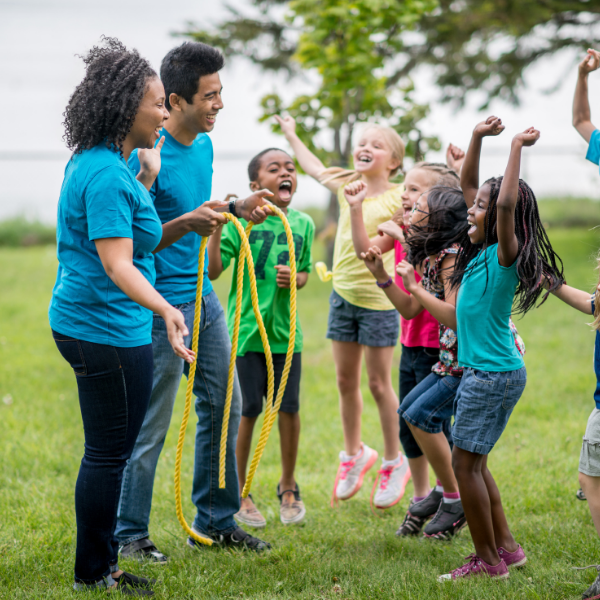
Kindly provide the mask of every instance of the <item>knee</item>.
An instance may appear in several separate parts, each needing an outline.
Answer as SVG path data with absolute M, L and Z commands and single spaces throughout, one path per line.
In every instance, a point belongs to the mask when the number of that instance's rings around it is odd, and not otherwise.
M 378 377 L 369 377 L 369 388 L 373 397 L 377 400 L 384 397 L 387 390 L 387 382 Z
M 462 477 L 468 476 L 474 472 L 474 468 L 470 461 L 467 461 L 464 456 L 460 453 L 453 451 L 452 454 L 452 467 L 456 477 L 459 479 Z
M 350 375 L 345 373 L 337 373 L 337 384 L 340 394 L 344 395 L 354 393 L 359 390 L 359 382 L 354 375 Z

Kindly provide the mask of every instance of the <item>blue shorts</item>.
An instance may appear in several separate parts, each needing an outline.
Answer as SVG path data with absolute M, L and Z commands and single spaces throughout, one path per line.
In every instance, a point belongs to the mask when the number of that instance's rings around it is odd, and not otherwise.
M 330 299 L 330 307 L 326 337 L 332 340 L 344 342 L 356 342 L 362 345 L 374 347 L 381 347 L 396 346 L 399 335 L 399 314 L 395 309 L 379 311 L 356 306 L 348 302 L 333 290 Z
M 454 414 L 453 439 L 455 446 L 472 453 L 484 455 L 489 454 L 505 429 L 511 414 L 525 388 L 527 378 L 526 367 L 506 372 L 492 372 L 475 370 L 471 368 L 465 368 L 460 386 L 457 391 L 454 406 Z
M 402 402 L 398 411 L 404 420 L 425 432 L 433 434 L 444 431 L 451 442 L 449 423 L 453 413 L 454 400 L 461 378 L 453 376 L 441 376 L 435 373 L 431 373 L 418 384 L 406 397 Z

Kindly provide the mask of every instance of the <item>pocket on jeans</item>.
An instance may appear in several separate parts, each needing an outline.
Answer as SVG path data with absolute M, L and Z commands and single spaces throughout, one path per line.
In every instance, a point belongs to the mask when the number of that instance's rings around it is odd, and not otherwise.
M 87 368 L 81 347 L 79 341 L 73 338 L 67 339 L 63 336 L 55 337 L 55 342 L 59 351 L 63 357 L 70 365 L 74 371 L 76 376 L 83 376 L 87 375 Z
M 339 308 L 342 307 L 343 302 L 342 298 L 338 296 L 335 292 L 331 293 L 329 301 L 331 306 L 335 308 Z
M 508 380 L 506 385 L 505 392 L 502 404 L 502 408 L 505 410 L 511 410 L 515 407 L 523 392 L 525 388 L 526 384 L 526 380 L 521 380 L 510 382 L 512 381 Z
M 473 379 L 479 383 L 487 385 L 493 385 L 494 380 L 487 371 L 479 371 L 471 368 L 471 372 Z

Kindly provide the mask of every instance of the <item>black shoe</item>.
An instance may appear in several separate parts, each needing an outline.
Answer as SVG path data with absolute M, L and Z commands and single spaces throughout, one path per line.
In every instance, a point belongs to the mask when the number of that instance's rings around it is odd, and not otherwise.
M 396 536 L 401 537 L 415 536 L 419 535 L 427 519 L 415 516 L 411 513 L 411 509 L 414 503 L 411 499 L 408 510 L 405 516 L 404 520 L 399 528 L 396 532 Z
M 576 495 L 577 499 L 583 501 L 587 501 L 587 498 L 585 494 L 581 488 L 576 492 Z
M 591 568 L 595 568 L 598 572 L 598 575 L 595 580 L 592 584 L 582 595 L 582 600 L 594 599 L 600 597 L 600 565 L 591 565 L 586 567 L 580 568 L 575 567 L 574 570 L 586 570 Z
M 466 524 L 466 520 L 461 500 L 457 502 L 451 503 L 442 502 L 437 512 L 431 522 L 424 528 L 424 536 L 431 537 L 440 540 L 448 540 L 461 530 Z
M 259 553 L 263 551 L 272 549 L 270 544 L 245 532 L 242 528 L 239 527 L 231 533 L 226 535 L 216 534 L 218 535 L 210 535 L 200 534 L 213 540 L 214 545 L 221 547 L 237 547 L 246 550 L 250 550 Z M 190 547 L 197 548 L 204 548 L 204 545 L 190 537 L 188 537 L 187 543 Z
M 119 554 L 124 558 L 134 558 L 140 561 L 148 560 L 150 562 L 162 565 L 166 564 L 168 560 L 167 556 L 160 552 L 154 544 L 149 538 L 144 538 L 121 546 L 119 548 Z
M 424 499 L 411 505 L 409 509 L 412 515 L 426 520 L 433 517 L 438 510 L 443 498 L 443 493 L 433 490 Z
M 119 578 L 112 577 L 117 582 L 116 590 L 122 594 L 125 595 L 140 597 L 147 597 L 154 596 L 154 592 L 150 588 L 150 586 L 156 583 L 156 579 L 148 579 L 123 572 Z

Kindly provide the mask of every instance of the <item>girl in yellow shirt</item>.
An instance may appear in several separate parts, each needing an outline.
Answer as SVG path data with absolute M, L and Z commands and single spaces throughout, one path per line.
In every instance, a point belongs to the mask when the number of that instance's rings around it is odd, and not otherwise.
M 362 358 L 364 353 L 371 392 L 378 406 L 384 444 L 384 455 L 373 502 L 379 508 L 389 508 L 400 500 L 410 476 L 408 462 L 399 451 L 398 399 L 393 389 L 391 377 L 394 347 L 399 336 L 399 316 L 383 291 L 374 285 L 372 276 L 361 259 L 356 254 L 352 239 L 351 211 L 343 189 L 348 183 L 361 179 L 366 185 L 366 197 L 362 205 L 362 214 L 368 237 L 376 237 L 378 225 L 389 220 L 401 206 L 402 187 L 389 181 L 402 169 L 405 147 L 400 137 L 392 128 L 368 124 L 363 130 L 353 151 L 354 172 L 337 168 L 327 169 L 296 135 L 294 118 L 276 116 L 277 120 L 293 150 L 300 165 L 305 172 L 338 196 L 340 211 L 334 249 L 333 280 L 327 336 L 331 340 L 336 371 L 344 436 L 344 450 L 340 452 L 340 463 L 334 489 L 334 498 L 347 500 L 359 491 L 366 473 L 376 462 L 379 454 L 361 441 L 361 420 L 363 401 L 360 389 Z M 384 261 L 389 272 L 394 270 L 393 239 L 385 235 L 377 238 L 377 244 L 385 254 Z

